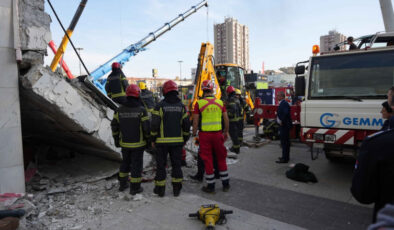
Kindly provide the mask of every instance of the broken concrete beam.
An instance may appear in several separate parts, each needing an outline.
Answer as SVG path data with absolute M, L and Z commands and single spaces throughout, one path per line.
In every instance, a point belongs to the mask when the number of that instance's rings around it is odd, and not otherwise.
M 71 84 L 64 77 L 52 72 L 49 68 L 46 68 L 39 65 L 34 65 L 25 75 L 21 76 L 22 128 L 24 134 L 49 141 L 53 144 L 57 144 L 79 150 L 79 152 L 87 152 L 115 159 L 120 159 L 119 149 L 114 146 L 111 130 L 110 123 L 113 117 L 113 112 L 104 105 L 99 103 L 91 98 L 87 93 Z

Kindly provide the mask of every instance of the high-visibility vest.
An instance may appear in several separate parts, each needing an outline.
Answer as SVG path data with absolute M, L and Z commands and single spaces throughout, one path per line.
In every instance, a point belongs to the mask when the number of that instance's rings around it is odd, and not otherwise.
M 201 131 L 221 131 L 222 129 L 222 117 L 223 103 L 221 100 L 213 98 L 207 98 L 201 99 L 197 101 L 199 108 L 201 116 Z

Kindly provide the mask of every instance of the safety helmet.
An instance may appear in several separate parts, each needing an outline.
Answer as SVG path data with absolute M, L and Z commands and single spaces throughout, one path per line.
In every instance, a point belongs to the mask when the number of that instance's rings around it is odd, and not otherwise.
M 139 88 L 142 90 L 146 89 L 146 83 L 141 81 L 141 82 L 138 83 Z
M 163 85 L 163 95 L 166 95 L 168 92 L 173 91 L 178 91 L 178 87 L 176 83 L 174 81 L 170 80 L 166 81 Z
M 202 84 L 202 90 L 205 91 L 212 91 L 213 89 L 213 85 L 212 81 L 208 80 L 204 80 Z
M 236 88 L 235 89 L 235 94 L 237 95 L 241 95 L 241 90 L 240 90 Z
M 119 62 L 113 62 L 112 65 L 112 69 L 119 69 L 121 66 Z
M 226 90 L 227 94 L 230 94 L 234 92 L 235 90 L 235 88 L 234 87 L 230 85 L 231 86 L 228 86 Z
M 132 84 L 128 86 L 126 90 L 126 96 L 129 96 L 137 98 L 140 96 L 140 89 L 136 84 Z

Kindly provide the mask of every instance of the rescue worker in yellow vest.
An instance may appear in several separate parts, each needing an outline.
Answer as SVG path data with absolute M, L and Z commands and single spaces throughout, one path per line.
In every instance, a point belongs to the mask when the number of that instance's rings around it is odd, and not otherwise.
M 201 188 L 203 192 L 210 193 L 215 193 L 215 179 L 213 165 L 213 152 L 216 156 L 219 172 L 223 187 L 223 191 L 227 192 L 230 187 L 226 161 L 227 153 L 224 143 L 228 136 L 228 131 L 229 123 L 225 106 L 224 106 L 222 101 L 213 97 L 213 84 L 209 79 L 202 82 L 202 89 L 206 96 L 205 98 L 198 100 L 195 106 L 193 114 L 193 136 L 196 136 L 199 129 L 200 155 L 205 165 L 205 177 L 207 185 Z M 222 131 L 222 123 L 224 123 L 224 128 Z
M 116 62 L 113 62 L 115 63 L 112 63 L 112 71 L 107 78 L 105 86 L 105 90 L 106 90 L 108 97 L 109 97 L 115 102 L 119 104 L 122 104 L 126 102 L 126 90 L 129 84 L 123 72 L 122 72 L 120 63 Z
M 236 97 L 235 94 L 235 89 L 233 86 L 229 86 L 226 91 L 228 96 L 226 103 L 226 108 L 228 112 L 229 124 L 229 132 L 233 145 L 230 149 L 230 151 L 235 153 L 238 154 L 240 153 L 240 144 L 238 136 L 239 136 L 239 120 L 241 109 L 239 101 Z
M 150 114 L 152 112 L 155 106 L 154 97 L 153 98 L 153 93 L 146 88 L 146 83 L 144 82 L 140 82 L 138 83 L 140 90 L 141 88 L 141 93 L 140 97 L 143 104 Z
M 132 84 L 126 89 L 127 101 L 118 108 L 111 123 L 112 132 L 116 147 L 122 147 L 122 157 L 123 157 L 119 172 L 119 178 L 120 184 L 119 191 L 123 191 L 129 187 L 128 180 L 130 171 L 131 171 L 130 184 L 130 194 L 134 195 L 143 191 L 141 184 L 142 179 L 141 175 L 143 168 L 143 152 L 148 143 L 150 146 L 150 129 L 149 131 L 150 124 L 148 114 L 145 108 L 141 106 L 141 104 L 139 100 L 140 90 L 137 85 Z
M 249 108 L 248 104 L 246 102 L 242 97 L 241 92 L 241 90 L 237 89 L 235 89 L 235 93 L 237 98 L 238 98 L 241 111 L 240 111 L 238 127 L 238 140 L 240 145 L 242 146 L 243 144 L 243 138 L 244 120 L 244 115 L 247 114 L 248 114 Z
M 164 99 L 156 105 L 152 113 L 152 124 L 151 129 L 152 143 L 152 147 L 157 149 L 156 161 L 157 167 L 156 171 L 154 193 L 162 197 L 165 195 L 166 176 L 167 175 L 166 170 L 167 156 L 170 155 L 172 169 L 171 177 L 172 175 L 173 196 L 179 196 L 182 186 L 183 175 L 181 167 L 182 151 L 183 146 L 190 137 L 190 120 L 186 108 L 182 103 L 178 95 L 178 86 L 174 81 L 170 80 L 163 83 L 163 91 Z

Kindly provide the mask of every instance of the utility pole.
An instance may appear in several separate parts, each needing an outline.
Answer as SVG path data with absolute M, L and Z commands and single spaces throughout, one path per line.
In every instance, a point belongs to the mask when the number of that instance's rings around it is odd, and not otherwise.
M 180 68 L 180 75 L 179 78 L 181 82 L 182 80 L 182 67 L 181 66 L 183 61 L 181 60 L 177 61 L 179 62 Z
M 81 72 L 81 61 L 79 61 L 79 69 L 80 75 L 79 73 L 80 77 L 82 75 Z M 78 50 L 79 56 L 81 56 L 81 52 L 80 54 L 81 50 L 83 50 L 83 48 L 76 48 L 77 52 Z

